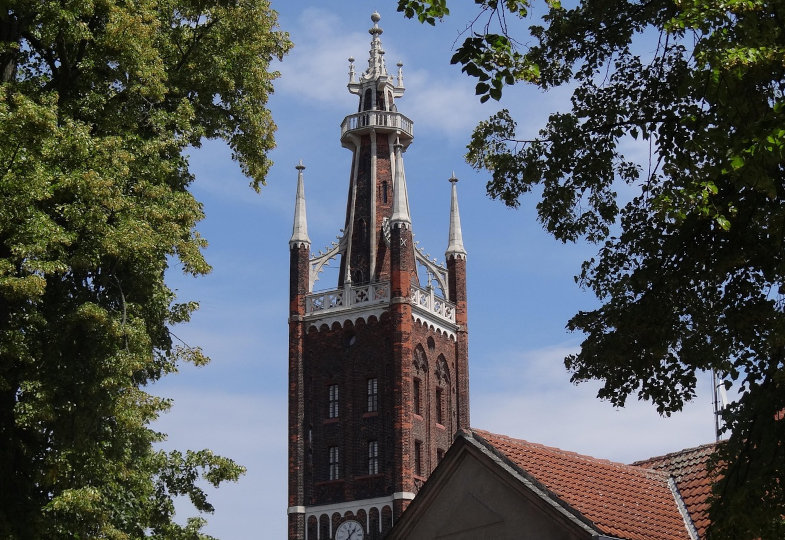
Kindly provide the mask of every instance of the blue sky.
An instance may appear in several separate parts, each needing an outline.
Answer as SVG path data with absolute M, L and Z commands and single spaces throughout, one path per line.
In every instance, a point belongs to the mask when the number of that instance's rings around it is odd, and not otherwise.
M 223 143 L 208 142 L 191 156 L 196 179 L 192 189 L 208 215 L 198 228 L 210 243 L 205 252 L 214 272 L 196 280 L 171 271 L 167 277 L 182 299 L 197 300 L 202 305 L 189 324 L 174 329 L 175 334 L 190 345 L 201 346 L 213 361 L 205 368 L 188 367 L 152 387 L 153 392 L 173 398 L 176 405 L 155 426 L 170 435 L 166 447 L 214 450 L 247 466 L 248 472 L 239 483 L 223 486 L 211 495 L 217 510 L 205 531 L 224 539 L 283 538 L 286 533 L 286 493 L 288 240 L 291 234 L 297 161 L 304 161 L 309 233 L 313 252 L 330 245 L 343 225 L 351 154 L 339 145 L 340 120 L 356 110 L 356 97 L 348 93 L 348 57 L 354 56 L 359 71 L 367 65 L 371 11 L 379 10 L 388 69 L 402 60 L 406 93 L 398 102 L 399 111 L 414 120 L 415 139 L 404 156 L 415 237 L 430 255 L 442 261 L 447 244 L 450 174 L 456 172 L 468 267 L 471 421 L 475 427 L 599 457 L 629 462 L 714 440 L 709 374 L 702 376 L 698 398 L 681 413 L 664 420 L 650 404 L 631 401 L 622 411 L 596 399 L 597 382 L 572 386 L 561 359 L 578 347 L 582 336 L 568 333 L 564 324 L 575 312 L 598 305 L 590 293 L 580 290 L 573 279 L 582 261 L 596 253 L 593 245 L 560 243 L 547 235 L 534 218 L 535 197 L 526 198 L 516 211 L 485 197 L 486 173 L 472 171 L 462 159 L 473 125 L 504 107 L 511 109 L 523 136 L 536 134 L 549 113 L 567 107 L 570 93 L 564 89 L 545 93 L 526 87 L 507 89 L 502 103 L 478 104 L 471 81 L 448 63 L 457 39 L 473 15 L 471 3 L 434 28 L 403 19 L 392 1 L 374 4 L 359 0 L 273 2 L 282 28 L 290 33 L 296 47 L 279 67 L 282 74 L 269 104 L 279 128 L 273 166 L 260 196 L 253 192 Z M 327 271 L 316 288 L 334 288 L 336 278 Z M 643 158 L 642 150 L 631 146 L 630 152 Z M 181 519 L 193 513 L 181 505 Z

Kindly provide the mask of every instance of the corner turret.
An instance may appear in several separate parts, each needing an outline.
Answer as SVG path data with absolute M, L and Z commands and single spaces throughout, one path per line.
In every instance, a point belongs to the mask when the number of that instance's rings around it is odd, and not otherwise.
M 448 246 L 444 257 L 448 260 L 453 257 L 466 258 L 466 253 L 463 242 L 457 195 L 457 184 L 458 180 L 453 173 L 449 180 L 451 184 L 451 197 L 450 216 L 448 240 Z
M 411 222 L 408 198 L 408 194 L 402 156 L 403 146 L 397 139 L 394 145 L 395 161 L 395 171 L 393 185 L 393 208 L 390 223 L 393 228 L 400 226 L 406 228 L 411 228 Z
M 306 206 L 304 190 L 303 171 L 305 168 L 301 160 L 296 167 L 298 174 L 295 209 L 292 235 L 290 239 L 290 247 L 300 247 L 304 246 L 309 248 L 311 243 L 307 230 Z

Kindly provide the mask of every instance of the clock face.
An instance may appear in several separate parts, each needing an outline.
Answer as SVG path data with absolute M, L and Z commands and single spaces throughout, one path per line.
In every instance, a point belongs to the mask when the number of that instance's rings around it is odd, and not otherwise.
M 358 522 L 354 520 L 347 520 L 338 527 L 335 534 L 335 540 L 365 540 L 364 531 L 362 525 Z

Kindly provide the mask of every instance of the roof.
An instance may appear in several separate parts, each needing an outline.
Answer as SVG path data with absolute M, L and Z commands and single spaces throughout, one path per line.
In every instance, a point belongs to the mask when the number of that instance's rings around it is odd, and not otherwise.
M 468 434 L 495 451 L 526 475 L 532 478 L 563 503 L 589 521 L 603 534 L 629 540 L 682 540 L 691 538 L 669 482 L 669 474 L 663 470 L 635 465 L 626 465 L 474 429 Z
M 713 480 L 707 468 L 707 463 L 715 448 L 717 443 L 708 444 L 633 463 L 632 466 L 639 466 L 667 472 L 674 478 L 677 488 L 694 524 L 700 537 L 704 538 L 709 523 L 708 508 L 708 497 L 710 497 Z

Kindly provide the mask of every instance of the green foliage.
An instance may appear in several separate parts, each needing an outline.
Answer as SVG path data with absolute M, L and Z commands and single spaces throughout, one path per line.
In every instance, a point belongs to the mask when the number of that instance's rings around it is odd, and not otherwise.
M 712 369 L 740 392 L 740 399 L 723 414 L 729 438 L 719 449 L 715 467 L 722 477 L 716 484 L 712 510 L 712 538 L 783 538 L 785 505 L 785 263 L 785 4 L 782 0 L 580 1 L 569 10 L 554 2 L 547 3 L 541 25 L 530 26 L 531 47 L 517 47 L 504 21 L 507 15 L 527 12 L 530 3 L 520 0 L 511 3 L 480 2 L 487 21 L 481 32 L 469 35 L 453 57 L 469 75 L 479 79 L 477 90 L 483 100 L 500 96 L 504 86 L 524 80 L 545 89 L 567 84 L 572 89 L 571 110 L 552 115 L 534 140 L 519 139 L 515 120 L 504 110 L 476 127 L 466 157 L 473 166 L 491 172 L 488 194 L 516 207 L 522 194 L 541 187 L 538 214 L 545 228 L 563 242 L 584 238 L 600 244 L 597 257 L 585 263 L 576 281 L 596 292 L 602 307 L 575 315 L 567 326 L 586 335 L 580 352 L 565 360 L 574 382 L 595 379 L 605 382 L 598 395 L 621 407 L 630 395 L 652 401 L 662 415 L 677 411 L 694 396 L 699 373 Z M 629 158 L 630 150 L 650 156 L 642 161 Z
M 428 0 L 424 1 L 414 0 L 399 0 L 398 3 L 397 11 L 401 12 L 408 18 L 413 18 L 416 16 L 420 23 L 427 23 L 432 26 L 435 25 L 436 19 L 441 19 L 450 13 L 446 4 L 446 0 Z
M 206 538 L 199 531 L 205 520 L 193 518 L 183 527 L 173 522 L 173 496 L 187 495 L 200 512 L 213 511 L 197 482 L 202 477 L 213 485 L 238 479 L 244 468 L 206 451 L 182 453 L 157 451 L 152 445 L 165 438 L 148 427 L 171 404 L 143 389 L 187 360 L 203 365 L 207 360 L 198 348 L 174 347 L 169 326 L 188 320 L 196 302 L 178 303 L 163 279 L 167 267 L 176 260 L 188 274 L 201 275 L 210 270 L 200 251 L 206 244 L 194 228 L 203 210 L 187 189 L 192 179 L 183 150 L 207 137 L 224 138 L 257 190 L 268 170 L 275 126 L 265 105 L 276 73 L 268 71 L 270 60 L 283 56 L 290 45 L 287 35 L 276 29 L 275 14 L 263 0 L 142 0 L 130 3 L 111 0 L 80 2 L 9 0 L 0 11 L 0 440 L 0 537 L 12 539 L 43 538 Z

